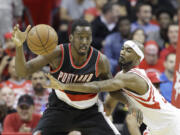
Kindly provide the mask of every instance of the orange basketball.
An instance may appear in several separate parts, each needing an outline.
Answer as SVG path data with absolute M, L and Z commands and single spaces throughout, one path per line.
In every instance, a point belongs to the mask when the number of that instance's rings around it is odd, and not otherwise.
M 38 55 L 45 55 L 50 53 L 55 49 L 57 44 L 58 44 L 58 37 L 56 32 L 51 26 L 43 24 L 39 24 L 41 25 L 37 25 L 32 28 L 29 32 L 27 38 L 27 43 L 30 50 L 34 53 Z

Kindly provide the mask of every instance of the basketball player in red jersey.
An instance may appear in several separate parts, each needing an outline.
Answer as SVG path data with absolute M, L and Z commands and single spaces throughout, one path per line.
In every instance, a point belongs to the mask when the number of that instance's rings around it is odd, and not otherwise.
M 123 71 L 120 72 L 112 79 L 102 81 L 98 81 L 86 83 L 72 84 L 67 84 L 61 83 L 51 76 L 47 75 L 50 78 L 51 82 L 47 87 L 50 87 L 62 90 L 65 89 L 73 91 L 84 92 L 102 92 L 117 91 L 110 94 L 114 97 L 108 100 L 112 102 L 115 100 L 113 98 L 121 99 L 119 94 L 123 92 L 127 96 L 131 99 L 138 108 L 142 110 L 143 116 L 143 121 L 148 127 L 151 135 L 180 135 L 180 110 L 176 108 L 169 103 L 161 96 L 159 92 L 153 85 L 146 75 L 145 71 L 141 69 L 135 68 L 144 58 L 143 49 L 143 45 L 135 41 L 129 40 L 124 43 L 124 47 L 121 51 L 120 59 L 119 61 Z
M 21 32 L 17 26 L 14 29 L 13 35 L 13 39 L 16 44 L 16 63 L 15 65 L 16 71 L 19 76 L 25 77 L 41 69 L 45 65 L 49 64 L 51 68 L 51 72 L 52 76 L 58 80 L 63 83 L 82 83 L 86 82 L 97 81 L 101 79 L 105 80 L 106 79 L 111 78 L 111 75 L 107 58 L 101 53 L 92 47 L 90 46 L 92 39 L 92 33 L 90 25 L 87 21 L 83 20 L 76 20 L 72 25 L 71 33 L 69 38 L 71 43 L 67 44 L 62 44 L 57 47 L 52 53 L 42 56 L 40 55 L 30 61 L 26 62 L 23 49 L 23 44 L 26 39 L 28 31 L 30 30 L 30 26 L 28 26 L 25 32 Z M 98 93 L 91 93 L 72 92 L 64 89 L 62 91 L 54 89 L 49 97 L 49 106 L 44 113 L 35 131 L 34 130 L 34 135 L 38 134 L 47 135 L 67 135 L 71 131 L 75 130 L 80 131 L 82 135 L 121 135 L 107 117 L 102 112 L 101 104 L 98 99 Z

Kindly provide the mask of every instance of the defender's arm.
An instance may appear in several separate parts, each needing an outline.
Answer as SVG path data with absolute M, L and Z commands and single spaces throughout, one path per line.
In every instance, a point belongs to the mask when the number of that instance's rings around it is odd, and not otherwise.
M 143 79 L 137 75 L 133 73 L 118 73 L 118 74 L 115 78 L 107 80 L 101 81 L 96 81 L 88 83 L 69 84 L 63 84 L 64 88 L 71 91 L 75 91 L 87 93 L 105 92 L 111 92 L 119 90 L 123 88 L 125 88 L 130 91 L 134 92 L 141 95 L 145 94 L 148 89 L 147 83 L 146 83 L 144 79 Z

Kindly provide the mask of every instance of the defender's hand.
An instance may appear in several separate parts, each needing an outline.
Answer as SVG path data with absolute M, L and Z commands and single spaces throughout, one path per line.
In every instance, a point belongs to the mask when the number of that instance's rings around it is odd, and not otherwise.
M 65 86 L 66 85 L 62 83 L 56 79 L 51 75 L 49 73 L 44 75 L 47 75 L 45 76 L 49 78 L 50 82 L 51 83 L 47 85 L 43 85 L 44 88 L 50 88 L 57 89 L 64 90 Z
M 13 35 L 12 39 L 13 41 L 16 45 L 16 47 L 18 47 L 22 46 L 25 41 L 27 37 L 27 35 L 31 27 L 31 25 L 28 25 L 28 26 L 25 31 L 25 32 L 20 31 L 18 23 L 16 26 L 14 26 L 12 34 Z
M 138 108 L 133 106 L 129 106 L 128 110 L 129 108 L 129 113 L 135 116 L 140 127 L 141 123 L 142 125 L 143 119 L 143 115 L 142 111 Z

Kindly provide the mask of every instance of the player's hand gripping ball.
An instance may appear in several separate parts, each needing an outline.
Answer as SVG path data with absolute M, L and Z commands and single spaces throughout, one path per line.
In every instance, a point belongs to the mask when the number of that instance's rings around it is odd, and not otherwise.
M 45 55 L 51 53 L 56 47 L 58 43 L 58 37 L 56 32 L 51 26 L 43 24 L 39 24 L 41 25 L 37 25 L 32 28 L 29 32 L 27 36 L 27 43 L 30 50 L 34 53 L 38 55 Z

